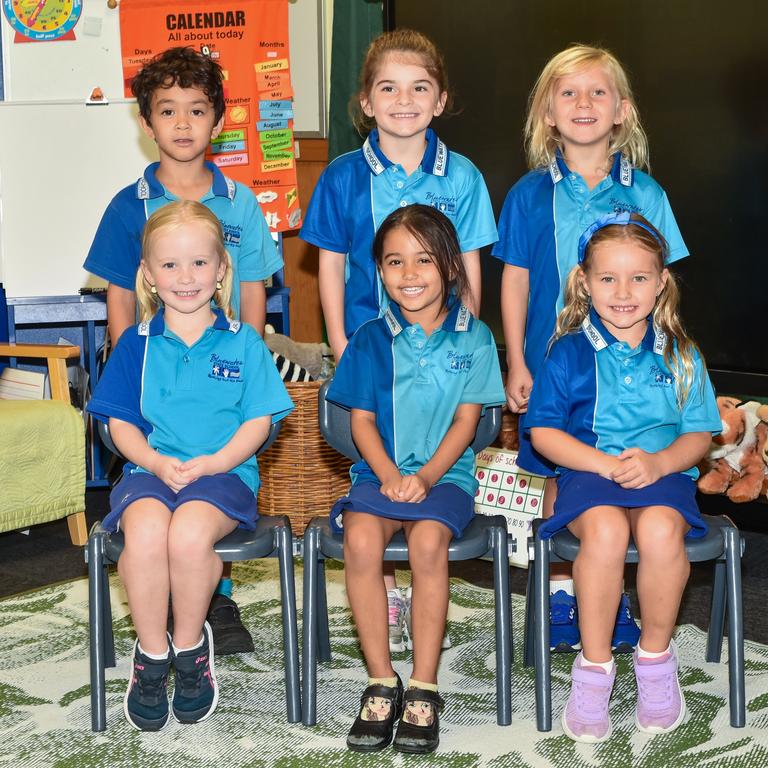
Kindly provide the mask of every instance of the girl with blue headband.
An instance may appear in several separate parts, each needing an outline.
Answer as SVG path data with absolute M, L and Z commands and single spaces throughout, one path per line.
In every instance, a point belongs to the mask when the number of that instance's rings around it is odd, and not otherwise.
M 571 694 L 562 716 L 563 730 L 573 740 L 592 743 L 606 740 L 612 734 L 608 706 L 616 672 L 611 650 L 611 637 L 620 600 L 625 555 L 630 533 L 639 551 L 637 582 L 643 628 L 633 657 L 638 693 L 634 722 L 642 732 L 670 732 L 683 722 L 687 710 L 678 679 L 678 656 L 671 636 L 690 569 L 683 539 L 705 535 L 706 530 L 695 501 L 697 465 L 721 426 L 713 390 L 697 347 L 683 329 L 678 313 L 679 295 L 675 281 L 665 265 L 666 241 L 654 226 L 636 214 L 605 215 L 587 229 L 578 243 L 578 261 L 567 279 L 564 308 L 558 318 L 555 339 L 534 383 L 526 420 L 534 449 L 558 466 L 557 493 L 553 515 L 540 528 L 545 538 L 566 527 L 581 541 L 573 569 L 582 648 L 573 665 Z

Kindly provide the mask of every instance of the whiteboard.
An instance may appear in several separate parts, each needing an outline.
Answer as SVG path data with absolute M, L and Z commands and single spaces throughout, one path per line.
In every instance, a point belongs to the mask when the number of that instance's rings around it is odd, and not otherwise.
M 134 101 L 120 100 L 105 105 L 87 106 L 82 102 L 0 103 L 0 247 L 1 279 L 9 297 L 62 295 L 76 293 L 81 287 L 103 285 L 101 281 L 85 272 L 82 266 L 102 215 L 108 203 L 120 189 L 138 179 L 146 165 L 158 159 L 155 144 L 144 135 L 137 122 L 137 108 Z
M 109 100 L 123 99 L 123 84 L 120 47 L 119 6 L 110 10 L 104 0 L 83 0 L 83 14 L 74 29 L 77 40 L 48 43 L 13 44 L 14 32 L 5 19 L 1 18 L 5 99 L 9 101 L 85 100 L 95 86 L 99 86 Z M 299 137 L 324 137 L 326 133 L 324 54 L 325 20 L 323 0 L 289 0 L 289 30 L 291 75 L 294 92 L 294 132 Z

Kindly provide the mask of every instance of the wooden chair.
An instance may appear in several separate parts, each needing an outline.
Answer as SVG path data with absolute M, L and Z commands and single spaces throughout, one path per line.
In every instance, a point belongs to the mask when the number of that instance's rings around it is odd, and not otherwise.
M 8 357 L 30 359 L 45 359 L 47 363 L 52 400 L 70 405 L 70 399 L 66 360 L 80 357 L 80 347 L 69 345 L 30 344 L 20 343 L 0 343 L 0 357 Z M 83 546 L 87 541 L 87 532 L 85 512 L 85 474 L 83 471 L 82 484 L 82 504 L 78 511 L 61 514 L 55 507 L 55 502 L 49 510 L 40 511 L 39 499 L 27 510 L 14 509 L 12 516 L 3 515 L 0 511 L 0 531 L 13 530 L 31 525 L 58 519 L 66 515 L 71 540 L 73 544 Z M 5 400 L 0 402 L 0 407 L 7 412 L 12 408 L 18 410 L 32 406 L 40 406 L 53 412 L 60 411 L 60 407 L 51 407 L 51 401 L 19 401 Z M 12 475 L 0 479 L 7 495 L 13 479 Z M 51 484 L 51 495 L 56 494 L 55 484 Z M 22 489 L 15 495 L 24 497 L 26 492 Z M 52 428 L 56 428 L 55 418 L 52 418 Z

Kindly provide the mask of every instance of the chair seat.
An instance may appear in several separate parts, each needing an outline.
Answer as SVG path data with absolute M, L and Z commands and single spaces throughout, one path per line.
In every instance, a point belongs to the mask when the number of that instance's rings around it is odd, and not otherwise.
M 732 525 L 728 519 L 704 515 L 702 516 L 708 527 L 707 533 L 704 537 L 686 539 L 685 546 L 687 555 L 690 562 L 703 562 L 717 559 L 724 554 L 724 544 L 722 529 Z M 579 539 L 567 529 L 563 529 L 555 534 L 551 540 L 551 554 L 563 560 L 573 562 L 578 554 L 579 550 Z M 634 540 L 630 538 L 625 562 L 634 564 L 638 563 L 638 551 Z M 543 521 L 538 520 L 534 522 L 534 534 L 536 529 Z M 551 556 L 552 560 L 556 562 L 556 558 Z
M 491 537 L 493 529 L 499 526 L 506 528 L 506 519 L 502 516 L 475 515 L 461 537 L 452 539 L 448 551 L 449 561 L 456 561 L 479 558 L 493 558 L 494 545 Z M 335 532 L 331 527 L 329 517 L 318 517 L 309 522 L 312 527 L 319 528 L 320 550 L 327 558 L 343 560 L 343 534 Z M 408 547 L 403 531 L 398 531 L 385 549 L 384 561 L 408 562 Z

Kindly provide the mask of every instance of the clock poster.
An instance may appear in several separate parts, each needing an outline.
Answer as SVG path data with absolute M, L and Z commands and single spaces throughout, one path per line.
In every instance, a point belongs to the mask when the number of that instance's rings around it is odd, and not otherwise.
M 48 42 L 68 40 L 75 40 L 74 28 L 82 13 L 82 0 L 21 0 L 2 0 L 5 16 L 15 32 L 14 43 L 31 42 Z
M 157 54 L 170 47 L 190 46 L 218 62 L 224 71 L 225 123 L 221 133 L 211 145 L 208 157 L 225 175 L 250 187 L 259 201 L 269 228 L 274 232 L 295 229 L 301 225 L 301 211 L 298 199 L 293 131 L 293 90 L 291 86 L 288 31 L 288 0 L 141 0 L 120 0 L 121 46 L 125 96 L 131 97 L 131 81 L 144 64 Z

